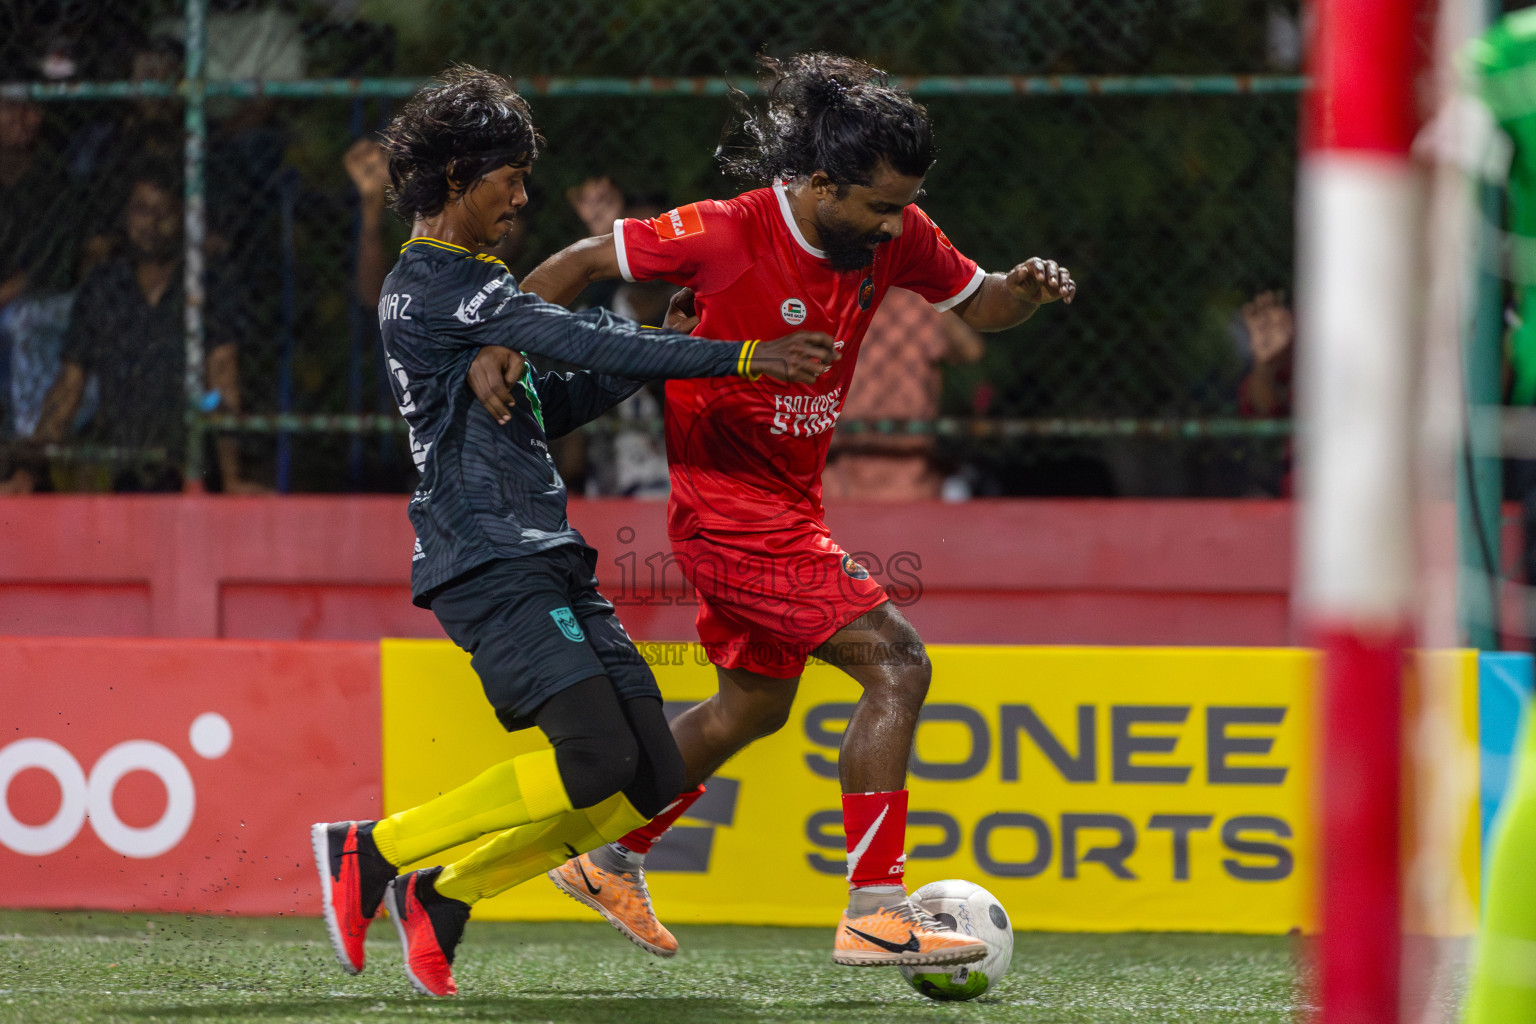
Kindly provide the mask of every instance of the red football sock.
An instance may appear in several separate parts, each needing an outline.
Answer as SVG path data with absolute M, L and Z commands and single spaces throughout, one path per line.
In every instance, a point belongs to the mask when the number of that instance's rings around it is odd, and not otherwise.
M 881 885 L 902 885 L 905 859 L 904 847 L 908 797 L 906 789 L 890 792 L 843 794 L 843 812 L 848 858 L 848 880 L 851 888 Z
M 651 821 L 623 837 L 616 842 L 631 852 L 644 855 L 649 853 L 653 845 L 705 792 L 705 786 L 701 784 L 694 789 L 683 794 L 660 811 Z

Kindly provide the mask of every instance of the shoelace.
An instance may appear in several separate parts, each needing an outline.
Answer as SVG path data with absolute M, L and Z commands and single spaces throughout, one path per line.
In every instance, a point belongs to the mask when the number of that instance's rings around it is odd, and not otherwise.
M 642 867 L 636 872 L 618 872 L 619 877 L 627 881 L 633 879 L 635 880 L 635 886 L 641 894 L 640 898 L 645 908 L 649 910 L 651 906 L 648 889 L 644 882 L 644 871 Z
M 908 899 L 894 914 L 902 921 L 915 924 L 930 931 L 946 932 L 951 930 L 920 905 Z

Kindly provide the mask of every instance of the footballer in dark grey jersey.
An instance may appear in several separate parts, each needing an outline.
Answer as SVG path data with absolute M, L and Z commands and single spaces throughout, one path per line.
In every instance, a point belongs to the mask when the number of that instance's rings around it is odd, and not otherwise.
M 502 240 L 527 198 L 524 185 L 541 143 L 526 104 L 500 76 L 458 66 L 411 99 L 384 133 L 396 212 L 412 221 L 412 236 L 385 282 L 379 308 L 385 359 L 422 480 L 408 507 L 416 533 L 412 578 L 415 603 L 431 608 L 450 637 L 467 652 L 498 718 L 509 730 L 537 725 L 553 746 L 505 761 L 429 802 L 377 821 L 320 823 L 311 829 L 328 929 L 342 967 L 353 974 L 364 967 L 363 935 L 382 901 L 397 924 L 412 985 L 425 994 L 454 994 L 451 964 L 472 904 L 628 832 L 661 810 L 681 789 L 685 766 L 668 729 L 655 679 L 597 588 L 595 554 L 566 520 L 566 489 L 548 453 L 548 441 L 591 420 L 653 378 L 742 376 L 810 383 L 837 358 L 830 336 L 802 331 L 773 341 L 721 342 L 643 327 L 599 310 L 577 315 L 522 291 L 501 261 L 480 252 Z M 523 354 L 503 379 L 495 414 L 477 402 L 466 380 L 475 355 L 484 346 L 503 346 Z M 450 865 L 398 875 L 398 868 L 490 833 L 493 838 Z M 589 368 L 572 374 L 536 373 L 536 356 Z

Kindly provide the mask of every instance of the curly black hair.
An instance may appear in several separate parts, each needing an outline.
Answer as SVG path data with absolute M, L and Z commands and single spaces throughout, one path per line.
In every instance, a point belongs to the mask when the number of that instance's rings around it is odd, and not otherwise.
M 736 126 L 751 142 L 745 149 L 722 146 L 717 155 L 726 172 L 760 184 L 779 177 L 788 180 L 822 170 L 841 190 L 852 184 L 868 185 L 882 162 L 903 175 L 924 177 L 935 160 L 936 148 L 926 109 L 905 93 L 891 86 L 886 73 L 858 59 L 827 53 L 798 54 L 783 62 L 767 56 L 758 58 L 768 76 L 765 84 L 766 110 L 756 111 L 746 94 L 733 90 L 741 122 Z
M 538 157 L 543 138 L 535 128 L 529 106 L 504 77 L 463 64 L 450 66 L 439 78 L 413 96 L 382 133 L 381 143 L 388 154 L 391 185 L 389 197 L 392 209 L 405 220 L 437 214 L 465 186 L 501 166 L 528 166 Z

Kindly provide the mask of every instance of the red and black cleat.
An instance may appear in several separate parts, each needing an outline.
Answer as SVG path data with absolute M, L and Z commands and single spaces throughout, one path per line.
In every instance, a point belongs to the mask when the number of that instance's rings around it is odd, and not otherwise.
M 456 995 L 457 990 L 451 971 L 455 951 L 470 915 L 470 906 L 464 902 L 437 894 L 434 884 L 442 869 L 437 867 L 407 873 L 390 882 L 385 899 L 388 912 L 395 924 L 404 950 L 406 972 L 413 987 L 422 994 L 436 996 Z
M 373 822 L 315 823 L 311 831 L 313 849 L 322 889 L 322 909 L 328 932 L 339 963 L 350 974 L 358 974 L 366 966 L 364 941 L 369 924 L 376 915 L 387 885 L 396 874 L 396 869 L 379 852 L 372 839 Z

